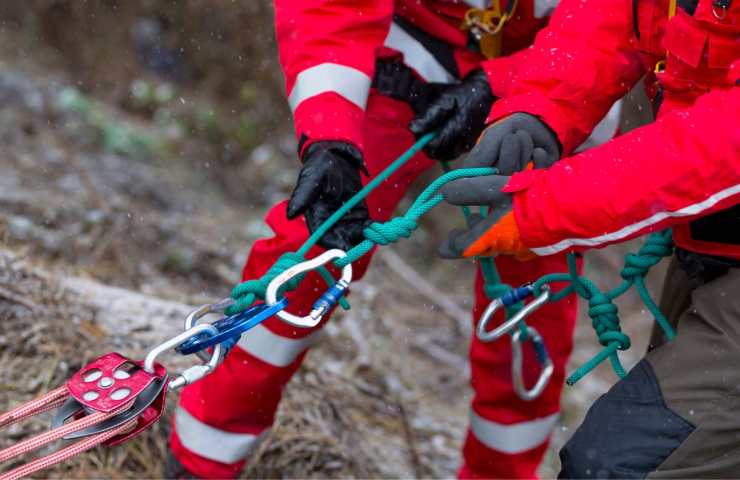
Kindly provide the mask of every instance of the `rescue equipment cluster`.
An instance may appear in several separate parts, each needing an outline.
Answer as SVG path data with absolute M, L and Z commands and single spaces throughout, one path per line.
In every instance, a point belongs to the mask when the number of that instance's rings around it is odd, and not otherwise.
M 65 385 L 0 415 L 0 429 L 40 413 L 56 410 L 50 431 L 0 450 L 0 463 L 8 462 L 60 439 L 79 440 L 51 454 L 37 458 L 0 475 L 0 480 L 15 480 L 64 461 L 98 445 L 117 445 L 146 429 L 158 420 L 163 412 L 167 393 L 199 380 L 216 368 L 243 334 L 266 319 L 276 315 L 284 321 L 298 328 L 310 328 L 319 324 L 325 314 L 338 304 L 347 310 L 349 306 L 344 296 L 352 280 L 352 263 L 368 253 L 378 245 L 386 245 L 410 236 L 418 226 L 418 219 L 444 200 L 438 190 L 447 183 L 460 178 L 496 174 L 493 168 L 468 168 L 448 171 L 429 185 L 404 214 L 383 223 L 373 223 L 364 232 L 365 240 L 349 251 L 329 250 L 311 259 L 304 258 L 322 236 L 353 207 L 409 160 L 434 137 L 428 133 L 338 210 L 295 252 L 284 255 L 261 278 L 242 282 L 234 288 L 229 299 L 197 308 L 187 316 L 182 332 L 152 349 L 143 360 L 131 360 L 117 353 L 108 353 L 90 363 L 73 375 Z M 630 347 L 630 338 L 621 331 L 617 308 L 613 301 L 634 287 L 670 340 L 675 334 L 649 294 L 643 279 L 650 268 L 673 251 L 670 231 L 664 231 L 650 236 L 639 252 L 626 255 L 621 285 L 609 291 L 600 290 L 589 278 L 578 274 L 575 253 L 569 257 L 569 272 L 547 274 L 530 284 L 515 288 L 501 282 L 492 258 L 478 258 L 485 281 L 485 291 L 491 302 L 483 314 L 475 333 L 482 342 L 492 342 L 510 333 L 512 345 L 512 381 L 515 391 L 524 400 L 536 399 L 549 383 L 553 368 L 544 340 L 535 328 L 526 324 L 526 318 L 544 304 L 561 300 L 574 292 L 589 303 L 588 313 L 603 349 L 567 379 L 571 386 L 607 358 L 619 377 L 626 375 L 617 353 Z M 287 311 L 289 303 L 284 294 L 298 286 L 307 273 L 317 270 L 329 287 L 316 301 L 309 315 L 298 316 Z M 156 360 L 158 356 L 173 349 L 184 355 L 196 355 L 202 361 L 180 373 L 172 374 Z M 531 341 L 541 368 L 539 379 L 528 389 L 522 375 L 522 346 Z M 224 314 L 223 318 L 211 323 L 197 323 L 208 314 Z M 340 272 L 338 281 L 327 267 Z M 565 285 L 556 292 L 555 284 Z M 495 316 L 503 308 L 503 317 Z M 464 207 L 466 219 L 470 212 Z

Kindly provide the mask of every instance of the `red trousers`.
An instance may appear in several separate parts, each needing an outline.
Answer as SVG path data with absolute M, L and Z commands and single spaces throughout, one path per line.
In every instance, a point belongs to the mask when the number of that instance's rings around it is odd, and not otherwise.
M 203 477 L 232 477 L 238 474 L 258 436 L 271 426 L 285 385 L 300 366 L 308 349 L 315 343 L 323 323 L 314 329 L 297 329 L 273 317 L 247 333 L 214 373 L 184 390 L 175 415 L 171 447 L 176 457 L 190 472 Z M 470 426 L 463 450 L 464 462 L 458 475 L 467 478 L 533 478 L 547 446 L 550 432 L 557 420 L 566 361 L 571 351 L 577 303 L 571 298 L 543 307 L 528 321 L 543 335 L 555 366 L 555 372 L 549 385 L 539 399 L 529 402 L 519 399 L 513 390 L 511 379 L 511 347 L 507 338 L 486 345 L 473 338 L 470 349 L 472 383 L 475 393 L 471 408 Z M 371 95 L 365 119 L 365 158 L 370 175 L 375 175 L 407 149 L 415 140 L 406 127 L 413 115 L 406 104 L 378 95 Z M 309 235 L 303 219 L 286 220 L 285 201 L 272 207 L 266 219 L 275 236 L 255 242 L 243 271 L 243 279 L 253 279 L 262 275 L 283 252 L 296 250 Z M 420 153 L 367 198 L 370 213 L 376 221 L 390 218 L 408 187 L 422 171 L 433 166 L 433 161 Z M 538 278 L 541 274 L 566 270 L 564 256 L 537 258 L 525 263 L 502 257 L 495 260 L 503 281 L 516 286 Z M 290 312 L 306 315 L 318 294 L 326 288 L 316 274 L 310 274 L 298 289 L 288 294 Z M 489 301 L 484 295 L 480 273 L 475 282 L 475 303 L 473 317 L 476 321 Z M 537 372 L 536 360 L 525 357 L 525 376 L 531 385 Z M 362 277 L 370 261 L 367 256 L 354 265 L 355 278 Z M 315 256 L 320 250 L 316 249 L 307 256 Z

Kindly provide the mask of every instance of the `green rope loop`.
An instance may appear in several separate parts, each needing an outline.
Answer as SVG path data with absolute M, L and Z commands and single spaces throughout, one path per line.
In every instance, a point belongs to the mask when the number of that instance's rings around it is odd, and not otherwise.
M 233 315 L 245 310 L 258 299 L 264 299 L 266 290 L 270 282 L 285 270 L 306 260 L 302 255 L 292 252 L 287 252 L 278 259 L 263 276 L 258 279 L 245 281 L 239 284 L 231 291 L 231 297 L 237 302 L 224 312 L 228 315 Z M 299 275 L 284 284 L 282 288 L 279 290 L 279 294 L 287 290 L 293 290 L 298 286 L 306 275 Z
M 237 285 L 232 291 L 231 295 L 235 302 L 226 312 L 230 316 L 243 311 L 259 299 L 264 299 L 265 292 L 270 282 L 278 275 L 295 264 L 305 261 L 305 256 L 324 234 L 354 206 L 360 202 L 373 190 L 410 159 L 434 137 L 432 133 L 423 137 L 400 157 L 371 181 L 366 186 L 326 220 L 304 243 L 297 251 L 283 254 L 269 270 L 259 279 L 245 281 Z M 443 186 L 449 182 L 459 179 L 495 174 L 496 170 L 492 168 L 466 168 L 448 172 L 439 177 L 422 192 L 403 216 L 396 217 L 387 222 L 374 222 L 364 232 L 365 240 L 350 250 L 345 257 L 335 261 L 334 265 L 340 268 L 356 261 L 372 250 L 377 245 L 384 245 L 396 242 L 402 238 L 408 238 L 417 227 L 419 218 L 443 201 L 443 196 L 437 192 Z M 296 288 L 306 275 L 299 275 L 284 284 L 278 292 L 279 296 Z M 317 269 L 329 286 L 335 281 L 324 267 Z M 349 309 L 349 305 L 343 297 L 340 302 L 345 309 Z
M 621 329 L 617 308 L 613 301 L 634 286 L 643 301 L 665 332 L 669 340 L 675 338 L 675 333 L 651 297 L 644 283 L 644 278 L 648 271 L 663 258 L 672 254 L 673 248 L 670 230 L 651 235 L 636 254 L 628 254 L 625 258 L 625 265 L 621 272 L 623 282 L 611 291 L 603 292 L 588 278 L 578 274 L 576 254 L 568 255 L 568 272 L 542 275 L 533 285 L 535 295 L 541 295 L 543 286 L 558 283 L 566 284 L 558 291 L 553 290 L 549 301 L 556 302 L 574 293 L 588 301 L 590 317 L 599 342 L 604 348 L 568 377 L 567 383 L 573 385 L 608 358 L 617 375 L 622 377 L 626 374 L 618 356 L 618 351 L 630 348 L 631 340 Z M 232 315 L 243 311 L 258 299 L 263 299 L 268 285 L 277 275 L 296 264 L 305 261 L 305 256 L 337 221 L 407 162 L 433 138 L 435 134 L 427 134 L 371 181 L 323 223 L 296 252 L 286 253 L 259 279 L 245 281 L 236 286 L 230 295 L 237 302 L 225 312 Z M 439 177 L 422 192 L 405 214 L 385 222 L 373 222 L 364 232 L 365 240 L 350 250 L 344 258 L 335 261 L 334 265 L 340 268 L 357 260 L 371 251 L 378 245 L 387 245 L 409 237 L 418 227 L 418 219 L 444 200 L 437 191 L 445 184 L 456 179 L 495 174 L 497 170 L 489 168 L 466 168 L 450 171 L 448 165 L 442 164 L 447 172 Z M 492 258 L 478 258 L 484 281 L 484 292 L 490 300 L 496 299 L 511 290 L 510 286 L 502 283 Z M 278 294 L 297 288 L 305 275 L 299 275 L 283 285 Z M 326 268 L 322 267 L 317 270 L 328 285 L 333 285 L 334 279 Z M 508 318 L 522 308 L 520 303 L 505 310 Z M 519 327 L 525 341 L 527 334 L 526 322 L 520 322 Z M 343 297 L 340 302 L 345 309 L 350 307 Z M 462 209 L 467 220 L 470 214 L 468 207 Z M 486 215 L 487 208 L 481 208 L 481 214 Z

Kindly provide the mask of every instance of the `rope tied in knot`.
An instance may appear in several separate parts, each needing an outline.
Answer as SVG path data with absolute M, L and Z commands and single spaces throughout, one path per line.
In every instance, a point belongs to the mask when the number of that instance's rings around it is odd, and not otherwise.
M 588 313 L 592 320 L 592 326 L 596 332 L 599 341 L 601 345 L 606 346 L 616 343 L 619 350 L 625 350 L 630 348 L 631 344 L 629 336 L 622 332 L 618 315 L 618 310 L 616 306 L 608 296 L 602 293 L 596 293 L 589 300 L 589 309 Z
M 646 242 L 637 253 L 630 253 L 625 256 L 625 265 L 620 274 L 624 280 L 632 281 L 636 278 L 643 278 L 653 266 L 660 262 L 663 258 L 672 255 L 673 251 L 673 243 L 670 230 L 666 230 L 649 236 Z
M 396 217 L 387 222 L 383 223 L 374 222 L 365 229 L 363 233 L 366 238 L 375 244 L 380 245 L 385 245 L 396 242 L 402 238 L 408 238 L 418 226 L 416 221 L 406 217 Z

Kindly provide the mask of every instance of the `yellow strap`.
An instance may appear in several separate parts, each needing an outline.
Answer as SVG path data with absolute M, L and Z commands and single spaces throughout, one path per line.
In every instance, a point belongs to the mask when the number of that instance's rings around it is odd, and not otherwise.
M 666 61 L 670 52 L 666 50 L 666 58 L 657 62 L 654 68 L 654 72 L 657 74 L 664 72 L 666 67 Z M 677 5 L 677 0 L 669 0 L 669 7 L 668 18 L 670 19 L 674 17 L 676 13 Z

